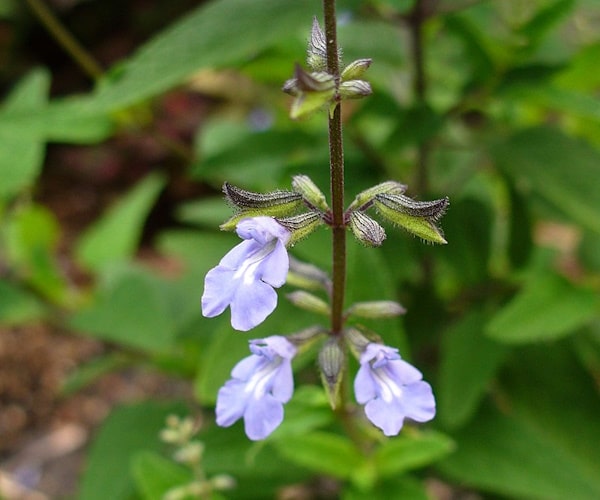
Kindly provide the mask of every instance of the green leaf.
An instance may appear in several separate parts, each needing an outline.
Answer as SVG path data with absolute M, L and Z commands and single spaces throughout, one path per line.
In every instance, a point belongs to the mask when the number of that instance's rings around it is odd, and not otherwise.
M 198 399 L 205 404 L 215 403 L 218 390 L 227 380 L 234 365 L 242 359 L 250 355 L 248 344 L 248 337 L 234 331 L 230 325 L 227 310 L 222 317 L 209 319 L 204 321 L 209 332 L 213 332 L 210 340 L 205 347 L 198 369 L 195 385 L 195 393 Z
M 416 468 L 427 466 L 441 459 L 454 449 L 453 440 L 441 433 L 432 431 L 410 433 L 406 431 L 399 436 L 385 441 L 377 450 L 374 456 L 377 472 L 380 477 L 391 477 Z
M 384 480 L 380 481 L 373 487 L 368 488 L 367 490 L 358 488 L 354 485 L 348 485 L 344 490 L 341 496 L 342 500 L 363 500 L 367 498 L 370 500 L 388 500 L 392 498 L 406 500 L 431 500 L 432 496 L 428 494 L 425 484 L 417 479 L 409 476 L 397 476 Z
M 491 337 L 499 341 L 509 343 L 525 343 L 546 340 L 553 340 L 574 333 L 576 329 L 585 325 L 597 314 L 599 303 L 597 293 L 591 290 L 575 286 L 565 279 L 551 272 L 541 275 L 535 274 L 525 285 L 522 291 L 518 294 L 492 318 L 486 329 L 486 333 Z
M 19 84 L 9 96 L 0 111 L 0 141 L 2 148 L 0 155 L 0 198 L 7 198 L 15 195 L 24 189 L 31 187 L 40 172 L 44 157 L 44 138 L 38 131 L 30 127 L 22 125 L 12 119 L 14 113 L 32 114 L 45 105 L 50 83 L 50 74 L 45 70 L 37 69 L 30 72 Z
M 192 471 L 154 452 L 147 451 L 143 451 L 136 454 L 133 458 L 131 465 L 132 474 L 138 490 L 141 494 L 142 498 L 146 500 L 163 500 L 167 491 L 174 487 L 180 486 L 190 482 L 193 478 Z
M 342 436 L 324 432 L 313 432 L 308 434 L 292 436 L 288 435 L 285 439 L 273 442 L 279 453 L 292 462 L 322 474 L 328 474 L 341 479 L 349 479 L 365 464 L 360 453 L 348 438 Z
M 151 352 L 159 352 L 171 347 L 174 334 L 174 320 L 171 316 L 168 299 L 164 294 L 162 281 L 145 272 L 130 270 L 120 274 L 113 282 L 102 288 L 96 301 L 88 307 L 77 312 L 69 320 L 70 327 L 80 332 L 123 345 Z
M 506 356 L 508 348 L 490 339 L 484 335 L 484 328 L 488 317 L 481 312 L 473 311 L 443 334 L 442 355 L 437 393 L 438 409 L 438 416 L 447 427 L 458 427 L 466 423 L 474 413 L 499 368 Z
M 457 451 L 440 465 L 440 469 L 452 480 L 512 498 L 564 498 L 583 500 L 600 497 L 600 478 L 598 474 L 600 430 L 597 417 L 600 412 L 600 402 L 595 381 L 580 367 L 567 342 L 563 341 L 552 346 L 529 346 L 521 349 L 514 355 L 502 382 L 502 412 L 487 408 L 457 434 L 453 436 L 457 442 Z
M 181 415 L 185 412 L 182 404 L 170 403 L 144 402 L 132 405 L 120 407 L 112 411 L 101 427 L 94 440 L 86 460 L 86 466 L 77 498 L 84 500 L 129 500 L 134 493 L 135 487 L 130 472 L 130 464 L 133 456 L 141 450 L 158 451 L 162 446 L 158 434 L 164 426 L 166 417 L 173 413 Z
M 0 280 L 0 324 L 11 325 L 17 325 L 38 319 L 43 316 L 44 310 L 41 304 L 29 293 L 13 285 L 6 281 Z
M 597 498 L 600 493 L 596 473 L 595 478 L 583 472 L 578 465 L 569 459 L 569 452 L 558 444 L 544 440 L 521 421 L 494 411 L 487 410 L 479 415 L 473 422 L 454 437 L 457 443 L 457 450 L 449 458 L 437 465 L 442 473 L 451 480 L 468 486 L 481 489 L 512 498 L 567 498 L 574 500 L 587 500 L 591 498 Z
M 316 7 L 310 3 L 291 0 L 264 0 L 253 2 L 245 0 L 222 0 L 209 3 L 201 6 L 154 38 L 144 46 L 128 61 L 121 65 L 116 72 L 105 81 L 94 100 L 94 106 L 106 109 L 120 109 L 161 93 L 175 86 L 202 68 L 227 67 L 254 57 L 280 39 L 295 33 L 303 28 L 308 33 Z
M 519 33 L 528 38 L 528 45 L 525 46 L 527 51 L 530 52 L 537 47 L 544 37 L 548 33 L 574 9 L 576 2 L 573 0 L 559 0 L 540 10 L 524 25 L 519 29 Z
M 108 265 L 130 258 L 136 250 L 146 218 L 165 182 L 162 176 L 151 174 L 140 182 L 122 199 L 108 210 L 106 214 L 89 229 L 83 235 L 79 241 L 76 250 L 77 260 L 92 270 L 100 270 Z
M 589 145 L 565 135 L 558 130 L 548 127 L 539 127 L 520 132 L 492 149 L 492 155 L 498 165 L 523 189 L 529 189 L 540 195 L 543 199 L 558 209 L 577 223 L 600 233 L 600 190 L 596 189 L 600 182 L 600 153 Z
M 50 300 L 59 304 L 70 305 L 72 296 L 62 275 L 55 258 L 55 254 L 60 230 L 58 223 L 52 212 L 39 205 L 24 205 L 11 214 L 4 228 L 7 252 L 12 266 L 23 281 Z

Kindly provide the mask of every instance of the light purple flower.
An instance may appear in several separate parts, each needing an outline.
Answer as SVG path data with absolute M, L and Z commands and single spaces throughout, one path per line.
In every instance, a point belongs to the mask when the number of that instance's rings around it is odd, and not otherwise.
M 360 367 L 355 379 L 354 386 L 357 402 L 365 405 L 365 413 L 369 420 L 383 431 L 386 436 L 393 436 L 399 433 L 403 425 L 404 419 L 408 418 L 418 422 L 430 421 L 435 416 L 435 402 L 431 387 L 428 383 L 423 381 L 421 372 L 411 365 L 401 359 L 397 349 L 374 343 L 369 343 L 360 358 Z
M 283 336 L 272 336 L 250 341 L 250 350 L 253 354 L 239 362 L 233 369 L 231 373 L 232 378 L 219 390 L 216 407 L 216 421 L 219 426 L 228 427 L 241 418 L 244 418 L 246 435 L 252 440 L 264 439 L 280 425 L 283 419 L 283 405 L 291 399 L 294 387 L 291 360 L 296 353 L 296 347 Z
M 244 331 L 249 330 L 261 323 L 272 313 L 277 304 L 277 295 L 273 287 L 278 288 L 285 283 L 289 266 L 289 259 L 285 245 L 292 234 L 271 217 L 261 216 L 241 220 L 237 225 L 236 233 L 245 240 L 225 255 L 218 265 L 207 273 L 202 301 L 202 312 L 205 317 L 213 317 L 219 315 L 229 306 L 231 310 L 231 324 L 234 329 Z

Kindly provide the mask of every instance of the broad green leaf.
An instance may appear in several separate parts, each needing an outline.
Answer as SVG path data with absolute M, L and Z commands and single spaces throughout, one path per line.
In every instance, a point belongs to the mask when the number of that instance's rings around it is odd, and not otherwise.
M 444 434 L 434 431 L 414 432 L 404 431 L 401 435 L 386 441 L 378 448 L 374 455 L 377 473 L 381 477 L 391 477 L 413 469 L 427 466 L 441 459 L 453 450 L 454 444 L 452 440 Z
M 520 34 L 528 38 L 528 43 L 521 49 L 529 53 L 534 50 L 548 33 L 572 11 L 576 3 L 574 0 L 557 0 L 548 6 L 541 9 L 525 24 L 518 30 Z
M 519 293 L 493 317 L 487 326 L 486 333 L 491 337 L 499 341 L 509 343 L 524 343 L 547 340 L 553 340 L 574 333 L 576 329 L 585 325 L 598 313 L 599 301 L 597 293 L 589 289 L 578 287 L 561 277 L 551 272 L 542 275 L 534 274 Z
M 4 234 L 9 261 L 13 269 L 22 280 L 53 302 L 70 306 L 73 298 L 57 263 L 55 255 L 59 237 L 60 229 L 54 214 L 44 207 L 37 205 L 23 205 L 10 215 L 4 228 Z
M 450 243 L 440 251 L 439 258 L 448 263 L 445 271 L 452 277 L 455 284 L 455 288 L 464 289 L 464 287 L 482 282 L 490 274 L 488 269 L 491 249 L 491 238 L 493 226 L 493 216 L 489 207 L 480 201 L 472 199 L 463 199 L 451 204 L 451 208 L 441 221 L 445 235 Z
M 82 500 L 129 500 L 135 492 L 135 484 L 131 476 L 130 465 L 134 456 L 142 450 L 157 451 L 163 447 L 158 434 L 164 426 L 166 417 L 174 413 L 180 415 L 184 413 L 184 405 L 173 403 L 142 402 L 132 405 L 119 407 L 114 410 L 103 423 L 92 444 L 86 460 L 86 466 L 77 497 Z
M 321 474 L 328 474 L 341 479 L 350 479 L 364 465 L 364 461 L 360 453 L 355 447 L 352 442 L 343 436 L 324 432 L 313 432 L 304 435 L 288 436 L 282 440 L 273 442 L 279 453 L 292 462 Z
M 131 258 L 137 247 L 142 231 L 145 220 L 157 197 L 164 185 L 165 181 L 160 175 L 151 174 L 140 182 L 122 199 L 108 210 L 106 214 L 84 233 L 77 245 L 76 256 L 79 261 L 90 269 L 98 271 L 106 266 Z
M 358 488 L 354 485 L 349 485 L 342 491 L 341 500 L 363 500 L 367 498 L 370 500 L 387 500 L 391 499 L 416 500 L 430 500 L 433 498 L 428 494 L 425 483 L 415 478 L 408 476 L 395 476 L 395 477 L 379 481 L 374 486 L 367 489 L 362 489 Z
M 132 474 L 139 492 L 144 500 L 163 500 L 167 492 L 172 488 L 186 484 L 193 479 L 192 471 L 154 452 L 148 451 L 141 451 L 134 456 L 131 463 Z
M 80 332 L 109 341 L 150 352 L 160 352 L 172 346 L 175 322 L 172 317 L 168 302 L 163 292 L 163 283 L 147 272 L 129 271 L 120 275 L 111 283 L 100 291 L 96 300 L 88 307 L 76 312 L 70 319 L 69 323 L 71 328 Z
M 447 427 L 458 427 L 466 423 L 474 413 L 500 366 L 506 356 L 508 348 L 485 336 L 484 329 L 488 316 L 478 311 L 473 311 L 444 333 L 441 353 L 442 357 L 437 391 L 438 411 L 438 416 Z
M 585 373 L 570 350 L 569 344 L 565 341 L 552 346 L 529 346 L 516 352 L 501 383 L 503 396 L 502 405 L 504 412 L 487 408 L 454 436 L 457 443 L 457 451 L 439 465 L 442 472 L 454 481 L 512 498 L 564 498 L 583 500 L 600 497 L 600 478 L 598 474 L 600 430 L 597 417 L 600 411 L 597 387 L 592 377 Z
M 574 139 L 553 128 L 547 127 L 540 127 L 521 131 L 491 150 L 495 161 L 520 187 L 527 188 L 535 192 L 578 224 L 600 232 L 600 190 L 596 189 L 600 182 L 600 153 L 589 145 Z
M 50 82 L 50 75 L 46 70 L 38 69 L 30 72 L 19 84 L 8 97 L 0 111 L 0 141 L 2 148 L 0 155 L 0 198 L 6 198 L 16 195 L 23 189 L 30 188 L 35 181 L 40 171 L 44 156 L 44 137 L 38 131 L 27 126 L 22 126 L 11 118 L 14 113 L 30 114 L 45 106 Z
M 300 2 L 293 0 L 264 0 L 258 1 L 236 0 L 223 0 L 210 2 L 201 6 L 154 38 L 134 54 L 130 60 L 120 65 L 117 71 L 108 77 L 94 98 L 94 105 L 100 108 L 117 110 L 161 93 L 180 83 L 201 68 L 226 67 L 252 58 L 281 38 L 297 32 L 303 28 L 308 32 L 317 6 L 309 2 Z
M 334 418 L 334 414 L 332 411 L 325 392 L 321 386 L 315 386 L 303 385 L 296 389 L 290 402 L 285 405 L 285 418 L 281 425 L 275 431 L 272 436 L 272 440 L 278 440 L 285 441 L 289 435 L 303 435 L 315 429 L 324 427 L 332 422 Z M 294 369 L 298 365 L 294 360 Z
M 29 293 L 4 280 L 0 280 L 0 324 L 14 325 L 24 323 L 38 319 L 44 315 L 44 310 L 41 304 Z
M 377 249 L 364 247 L 350 237 L 347 242 L 347 281 L 353 285 L 348 287 L 346 304 L 348 306 L 356 302 L 372 300 L 397 300 L 396 288 L 393 277 L 383 256 Z M 402 325 L 399 317 L 379 320 L 360 320 L 360 323 L 372 328 L 387 344 L 399 348 L 403 358 L 410 359 L 408 345 Z
M 210 404 L 215 403 L 218 390 L 230 377 L 230 373 L 237 362 L 251 354 L 248 345 L 249 338 L 242 333 L 234 331 L 229 323 L 229 311 L 226 311 L 222 317 L 203 320 L 213 333 L 209 342 L 205 347 L 198 368 L 195 384 L 195 396 L 204 404 Z
M 440 471 L 450 480 L 473 488 L 477 488 L 511 498 L 529 498 L 533 499 L 560 498 L 567 498 L 574 500 L 588 500 L 600 496 L 596 462 L 596 474 L 591 476 L 587 471 L 582 471 L 578 463 L 570 460 L 572 452 L 558 443 L 546 440 L 519 419 L 490 410 L 483 412 L 467 426 L 454 436 L 457 446 L 456 451 L 447 459 L 437 465 Z M 560 410 L 555 408 L 555 412 L 560 416 Z M 577 434 L 577 428 L 570 431 Z

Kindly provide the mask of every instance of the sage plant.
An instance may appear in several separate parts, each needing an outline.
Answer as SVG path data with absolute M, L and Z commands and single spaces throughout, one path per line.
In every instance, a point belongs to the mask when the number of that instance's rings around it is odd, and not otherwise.
M 348 207 L 344 207 L 344 166 L 341 111 L 343 100 L 362 98 L 371 94 L 371 85 L 362 78 L 372 62 L 367 58 L 354 61 L 341 69 L 341 51 L 337 43 L 335 1 L 324 0 L 324 32 L 315 18 L 308 46 L 307 70 L 296 64 L 293 77 L 284 83 L 283 90 L 293 96 L 290 114 L 294 120 L 326 108 L 328 115 L 330 163 L 330 205 L 322 191 L 305 174 L 293 177 L 290 189 L 257 194 L 226 183 L 222 188 L 227 201 L 236 213 L 220 227 L 225 230 L 235 230 L 243 241 L 229 252 L 206 276 L 202 305 L 203 316 L 213 317 L 230 308 L 232 328 L 246 332 L 264 321 L 277 306 L 277 288 L 283 285 L 290 273 L 324 289 L 328 302 L 302 289 L 288 296 L 297 307 L 329 315 L 329 325 L 318 325 L 286 336 L 279 334 L 250 341 L 250 356 L 240 361 L 232 370 L 230 379 L 219 391 L 216 404 L 217 424 L 226 427 L 243 418 L 247 436 L 252 440 L 264 439 L 278 427 L 284 418 L 284 406 L 292 397 L 294 388 L 292 362 L 298 352 L 320 341 L 318 363 L 324 387 L 332 408 L 346 420 L 357 418 L 344 388 L 349 354 L 356 357 L 360 365 L 353 384 L 356 403 L 363 405 L 366 418 L 387 436 L 398 435 L 405 421 L 426 422 L 435 416 L 435 401 L 431 386 L 423 380 L 421 372 L 403 359 L 396 348 L 382 344 L 374 334 L 346 324 L 349 317 L 384 318 L 404 313 L 401 304 L 385 299 L 356 303 L 344 308 L 346 281 L 346 238 L 348 231 L 364 245 L 378 248 L 386 238 L 385 231 L 372 215 L 398 226 L 427 242 L 447 243 L 438 224 L 448 205 L 448 198 L 431 201 L 415 201 L 406 195 L 407 186 L 394 180 L 384 182 L 359 193 Z M 314 266 L 290 259 L 286 250 L 324 224 L 330 228 L 332 236 L 332 277 Z M 356 426 L 365 420 L 360 414 Z

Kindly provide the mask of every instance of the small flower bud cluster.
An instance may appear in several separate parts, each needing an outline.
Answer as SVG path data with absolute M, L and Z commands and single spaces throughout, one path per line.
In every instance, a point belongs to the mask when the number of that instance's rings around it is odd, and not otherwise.
M 281 89 L 294 97 L 290 112 L 290 118 L 295 119 L 306 117 L 328 104 L 331 111 L 341 100 L 362 98 L 372 94 L 371 84 L 361 78 L 371 64 L 371 59 L 359 59 L 347 65 L 342 71 L 340 75 L 333 75 L 327 72 L 327 61 L 326 38 L 316 18 L 315 17 L 307 50 L 307 64 L 311 71 L 307 72 L 300 65 L 296 64 L 293 78 L 287 80 Z M 341 61 L 341 51 L 338 51 L 338 57 Z
M 166 420 L 166 427 L 161 430 L 160 437 L 166 443 L 174 446 L 173 459 L 191 470 L 193 479 L 187 483 L 170 488 L 164 495 L 165 500 L 176 500 L 188 498 L 206 498 L 211 497 L 213 492 L 231 489 L 235 486 L 235 480 L 230 476 L 225 474 L 217 475 L 211 478 L 206 478 L 203 468 L 202 461 L 204 453 L 204 443 L 194 439 L 199 429 L 199 424 L 190 418 L 181 418 L 176 415 L 169 415 Z
M 386 236 L 384 229 L 374 220 L 363 212 L 374 206 L 379 215 L 385 220 L 403 228 L 409 232 L 428 242 L 442 244 L 447 243 L 442 232 L 437 223 L 444 214 L 449 204 L 449 200 L 447 197 L 436 200 L 423 202 L 416 201 L 404 195 L 406 186 L 392 181 L 388 181 L 363 191 L 357 196 L 346 212 L 346 218 L 355 237 L 368 246 L 380 246 Z

